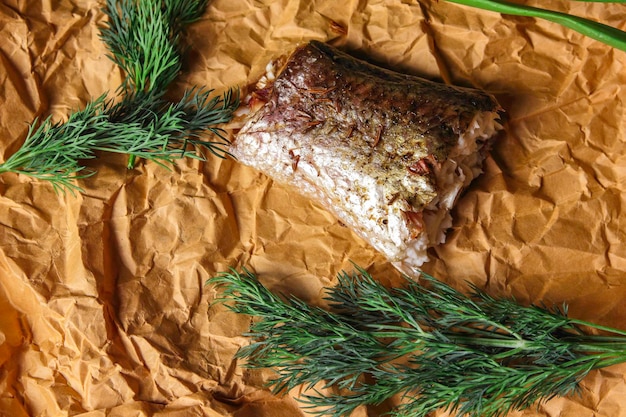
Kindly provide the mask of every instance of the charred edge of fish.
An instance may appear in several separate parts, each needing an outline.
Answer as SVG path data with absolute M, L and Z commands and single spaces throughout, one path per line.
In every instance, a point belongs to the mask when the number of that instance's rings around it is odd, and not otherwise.
M 355 131 L 356 127 L 354 124 L 350 124 L 348 128 L 348 131 L 346 135 L 346 139 L 349 139 Z
M 425 175 L 429 175 L 433 173 L 435 169 L 436 163 L 435 159 L 433 155 L 429 155 L 420 159 L 411 165 L 407 167 L 408 171 L 414 174 L 425 176 Z
M 338 34 L 343 36 L 347 35 L 348 31 L 347 28 L 334 20 L 331 20 L 329 26 L 330 26 L 330 30 Z
M 297 168 L 300 159 L 300 155 L 295 154 L 291 148 L 288 152 L 290 158 L 292 162 L 291 165 L 293 171 L 295 172 Z
M 413 238 L 416 238 L 419 234 L 424 228 L 423 212 L 418 212 L 410 210 L 405 210 L 407 211 L 403 211 L 403 215 L 404 215 L 408 223 L 412 225 L 413 229 L 411 233 Z
M 400 197 L 400 193 L 394 193 L 387 203 L 387 205 L 391 205 Z
M 307 90 L 306 91 L 312 94 L 321 95 L 325 96 L 336 89 L 336 87 L 330 87 L 328 88 L 307 88 Z
M 373 144 L 372 145 L 373 148 L 376 148 L 380 141 L 382 137 L 382 135 L 384 128 L 383 126 L 379 126 L 377 129 Z

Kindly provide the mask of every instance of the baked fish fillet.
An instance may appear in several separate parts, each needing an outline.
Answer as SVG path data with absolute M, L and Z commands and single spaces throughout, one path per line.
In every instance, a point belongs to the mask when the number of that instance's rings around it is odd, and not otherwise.
M 249 95 L 244 122 L 229 151 L 242 163 L 254 167 L 280 183 L 290 186 L 301 193 L 318 201 L 401 269 L 407 271 L 417 269 L 428 259 L 427 249 L 445 241 L 445 232 L 451 225 L 450 210 L 461 193 L 479 173 L 490 143 L 501 126 L 498 122 L 500 108 L 493 96 L 478 90 L 454 87 L 387 70 L 357 59 L 326 44 L 314 41 L 296 49 L 293 53 L 268 65 L 267 71 Z

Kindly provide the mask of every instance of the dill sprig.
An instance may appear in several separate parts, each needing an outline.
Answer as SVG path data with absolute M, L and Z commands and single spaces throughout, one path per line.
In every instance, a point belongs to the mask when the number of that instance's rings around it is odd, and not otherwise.
M 201 17 L 209 0 L 108 0 L 103 10 L 109 19 L 100 33 L 101 38 L 106 44 L 110 52 L 109 57 L 128 75 L 121 87 L 131 92 L 153 92 L 162 95 L 181 70 L 183 49 L 180 35 L 186 27 Z
M 342 271 L 335 287 L 329 288 L 326 297 L 330 309 L 311 306 L 293 296 L 281 297 L 271 292 L 249 271 L 223 273 L 207 281 L 223 291 L 217 302 L 223 302 L 234 312 L 258 317 L 246 335 L 254 341 L 238 350 L 237 357 L 247 359 L 244 366 L 252 368 L 274 368 L 276 375 L 269 383 L 275 393 L 301 386 L 315 393 L 299 399 L 317 415 L 347 416 L 359 406 L 377 405 L 398 394 L 403 396 L 402 404 L 390 412 L 393 417 L 425 416 L 438 409 L 448 409 L 460 415 L 479 417 L 498 417 L 548 399 L 577 392 L 581 380 L 592 370 L 626 361 L 626 332 L 567 317 L 567 307 L 553 308 L 520 305 L 515 300 L 493 298 L 473 285 L 471 294 L 467 295 L 424 273 L 422 283 L 408 279 L 403 287 L 387 288 L 359 267 L 352 275 Z M 324 396 L 314 387 L 321 383 L 322 388 L 334 391 Z M 609 335 L 594 335 L 598 331 Z
M 208 0 L 108 0 L 103 10 L 108 17 L 108 23 L 101 31 L 101 37 L 111 52 L 110 57 L 128 75 L 120 88 L 124 93 L 124 99 L 112 109 L 113 120 L 138 122 L 147 127 L 168 128 L 161 121 L 162 116 L 176 115 L 181 125 L 173 125 L 170 131 L 171 146 L 187 149 L 187 145 L 205 149 L 217 156 L 225 157 L 228 143 L 222 130 L 214 126 L 229 121 L 239 104 L 239 94 L 231 89 L 226 92 L 223 98 L 219 96 L 209 100 L 210 90 L 192 89 L 186 92 L 178 103 L 169 103 L 163 99 L 168 87 L 181 70 L 183 49 L 180 35 L 187 26 L 201 17 L 207 5 Z M 132 169 L 139 154 L 129 153 L 128 167 Z M 217 140 L 203 140 L 207 130 L 215 136 Z M 182 151 L 181 157 L 195 155 Z
M 50 181 L 57 191 L 62 189 L 77 190 L 74 179 L 83 178 L 91 173 L 83 174 L 84 167 L 80 165 L 79 161 L 95 158 L 94 148 L 104 136 L 109 136 L 109 124 L 108 119 L 102 111 L 106 97 L 102 96 L 86 106 L 83 110 L 72 113 L 65 123 L 53 123 L 50 116 L 37 127 L 37 120 L 30 126 L 24 144 L 0 166 L 0 173 L 11 172 L 27 175 L 36 178 Z
M 220 124 L 228 122 L 239 105 L 239 90 L 230 89 L 222 95 L 211 96 L 213 90 L 191 89 L 186 91 L 180 101 L 173 103 L 148 93 L 126 94 L 121 101 L 106 111 L 112 121 L 119 124 L 137 124 L 157 137 L 166 138 L 166 142 L 162 145 L 168 156 L 175 155 L 179 158 L 186 157 L 202 159 L 194 150 L 202 148 L 219 157 L 228 155 L 227 148 L 229 144 L 224 130 L 218 127 Z M 154 161 L 163 160 L 158 152 L 151 148 L 136 147 L 132 150 L 118 142 L 112 137 L 108 146 L 110 151 L 122 153 Z M 134 163 L 134 157 L 133 162 L 129 161 L 129 169 Z
M 216 126 L 229 120 L 232 113 L 238 106 L 238 92 L 231 90 L 220 96 L 210 96 L 212 91 L 190 90 L 179 102 L 170 103 L 162 99 L 154 100 L 145 95 L 125 96 L 120 103 L 112 104 L 104 95 L 86 105 L 84 109 L 71 114 L 66 122 L 53 122 L 49 117 L 36 128 L 32 125 L 22 146 L 0 166 L 0 173 L 11 172 L 22 174 L 50 182 L 56 191 L 69 190 L 73 193 L 81 190 L 74 180 L 87 177 L 95 172 L 86 170 L 79 162 L 95 158 L 99 151 L 124 154 L 142 158 L 163 165 L 184 157 L 200 159 L 194 148 L 201 147 L 220 157 L 227 155 L 226 148 L 228 142 L 221 129 Z M 206 139 L 209 133 L 218 139 Z
M 205 150 L 219 157 L 226 157 L 229 143 L 224 132 L 218 125 L 228 122 L 239 105 L 239 90 L 231 89 L 220 95 L 211 96 L 214 90 L 194 87 L 184 92 L 179 101 L 171 102 L 165 98 L 168 86 L 172 83 L 181 70 L 182 50 L 181 34 L 185 27 L 200 18 L 207 4 L 207 0 L 108 0 L 103 10 L 109 20 L 101 30 L 101 37 L 110 51 L 109 57 L 127 74 L 118 91 L 117 100 L 107 99 L 105 94 L 86 105 L 84 109 L 70 114 L 66 122 L 53 122 L 50 117 L 38 125 L 37 119 L 32 123 L 21 148 L 0 165 L 0 172 L 15 172 L 51 182 L 55 190 L 82 191 L 73 181 L 94 174 L 81 164 L 86 160 L 95 158 L 98 151 L 129 155 L 128 167 L 132 169 L 138 157 L 163 165 L 185 157 L 200 159 L 204 156 L 197 150 Z
M 162 92 L 176 77 L 181 68 L 180 55 L 177 49 L 178 34 L 171 32 L 167 14 L 163 9 L 161 0 L 107 0 L 106 6 L 103 10 L 108 18 L 108 24 L 101 31 L 101 38 L 106 44 L 110 51 L 109 58 L 119 66 L 127 75 L 122 87 L 136 91 L 157 91 Z

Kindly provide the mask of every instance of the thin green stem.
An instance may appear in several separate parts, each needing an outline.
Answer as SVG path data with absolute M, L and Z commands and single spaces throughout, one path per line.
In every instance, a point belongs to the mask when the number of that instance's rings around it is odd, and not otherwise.
M 621 330 L 613 327 L 605 326 L 574 318 L 570 318 L 569 320 L 572 324 L 584 327 L 598 330 L 606 332 L 623 336 L 626 336 L 626 330 Z
M 561 12 L 529 6 L 511 3 L 499 0 L 447 0 L 447 1 L 491 11 L 505 14 L 539 18 L 551 21 L 574 30 L 589 37 L 621 50 L 626 51 L 626 32 L 620 30 L 614 27 L 588 19 Z M 618 1 L 614 3 L 623 3 L 623 1 Z

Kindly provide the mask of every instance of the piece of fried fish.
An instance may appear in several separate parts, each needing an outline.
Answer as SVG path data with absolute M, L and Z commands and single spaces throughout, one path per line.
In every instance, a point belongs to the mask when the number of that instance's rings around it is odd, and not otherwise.
M 355 58 L 324 43 L 314 41 L 296 49 L 293 53 L 268 65 L 266 73 L 248 96 L 245 120 L 229 151 L 242 163 L 254 167 L 280 183 L 293 187 L 302 194 L 315 199 L 402 270 L 418 270 L 428 258 L 427 249 L 445 241 L 445 232 L 452 224 L 449 212 L 464 189 L 479 175 L 490 144 L 501 126 L 498 120 L 501 109 L 493 96 L 479 90 L 454 87 L 387 70 Z

